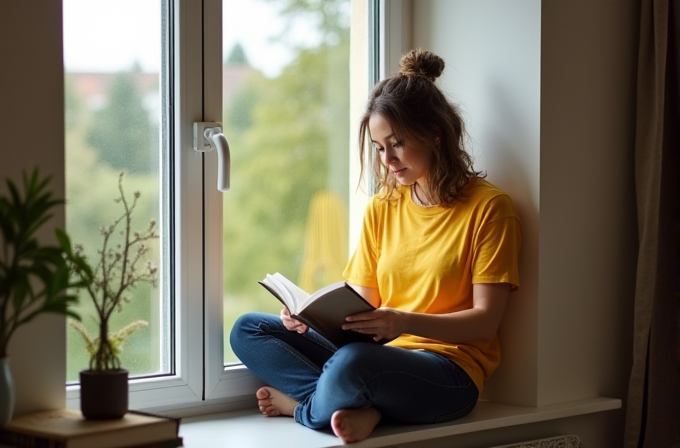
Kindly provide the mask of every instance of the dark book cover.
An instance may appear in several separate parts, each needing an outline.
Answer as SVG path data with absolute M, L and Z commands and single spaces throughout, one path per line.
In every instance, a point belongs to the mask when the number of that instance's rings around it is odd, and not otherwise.
M 366 342 L 380 344 L 388 342 L 384 340 L 377 342 L 373 340 L 373 335 L 370 335 L 342 329 L 346 316 L 353 314 L 374 310 L 375 308 L 347 284 L 343 283 L 311 301 L 298 313 L 291 312 L 291 316 L 301 321 L 322 335 L 337 347 L 343 346 L 355 342 Z M 258 282 L 280 301 L 285 307 L 285 301 L 271 288 L 261 281 Z

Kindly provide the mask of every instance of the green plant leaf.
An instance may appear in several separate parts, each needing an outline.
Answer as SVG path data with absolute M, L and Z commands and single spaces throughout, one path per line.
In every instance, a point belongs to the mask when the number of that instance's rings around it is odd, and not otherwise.
M 80 319 L 79 315 L 71 308 L 77 301 L 77 297 L 68 291 L 74 288 L 88 287 L 87 279 L 72 277 L 73 269 L 86 269 L 86 261 L 73 251 L 67 234 L 60 229 L 55 230 L 58 244 L 45 244 L 37 240 L 36 233 L 52 218 L 54 209 L 64 204 L 63 200 L 54 198 L 53 193 L 49 188 L 50 177 L 41 177 L 36 168 L 30 175 L 22 173 L 22 190 L 10 180 L 6 181 L 8 194 L 0 196 L 0 357 L 5 356 L 9 341 L 16 329 L 43 313 L 57 313 Z

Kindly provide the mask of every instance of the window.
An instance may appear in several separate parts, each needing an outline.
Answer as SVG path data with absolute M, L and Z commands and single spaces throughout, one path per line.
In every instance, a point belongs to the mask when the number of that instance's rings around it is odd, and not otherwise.
M 74 241 L 96 255 L 100 226 L 112 220 L 119 171 L 125 170 L 123 185 L 128 195 L 140 190 L 138 225 L 155 218 L 160 224 L 160 237 L 152 253 L 161 269 L 158 288 L 141 288 L 115 319 L 114 330 L 137 318 L 150 323 L 133 334 L 124 345 L 122 364 L 131 371 L 130 408 L 165 408 L 223 402 L 250 395 L 257 382 L 231 353 L 227 336 L 235 317 L 251 309 L 278 312 L 278 304 L 256 282 L 268 272 L 281 271 L 311 290 L 340 276 L 349 252 L 348 220 L 355 182 L 350 180 L 351 147 L 349 104 L 350 8 L 366 3 L 349 0 L 312 2 L 302 7 L 288 0 L 218 0 L 161 2 L 150 0 L 64 0 L 64 30 L 67 155 L 67 229 Z M 201 121 L 221 122 L 232 151 L 232 189 L 225 194 L 216 190 L 215 154 L 193 151 L 192 124 Z M 78 371 L 87 368 L 87 357 L 79 333 L 68 327 L 68 407 L 78 407 Z M 86 302 L 83 298 L 83 324 L 93 329 Z
M 130 301 L 111 316 L 109 332 L 117 332 L 136 321 L 147 324 L 133 332 L 122 347 L 121 362 L 133 377 L 173 374 L 171 346 L 162 341 L 172 334 L 171 313 L 173 273 L 169 261 L 170 251 L 161 252 L 161 248 L 169 248 L 172 237 L 168 204 L 173 194 L 170 178 L 171 140 L 159 136 L 168 134 L 169 79 L 161 69 L 168 42 L 162 38 L 169 13 L 152 0 L 130 2 L 66 0 L 64 4 L 65 54 L 67 228 L 75 243 L 81 245 L 93 265 L 99 260 L 103 239 L 100 229 L 109 225 L 122 214 L 122 206 L 113 202 L 118 195 L 119 172 L 126 172 L 122 184 L 130 203 L 136 190 L 141 194 L 133 215 L 134 230 L 144 230 L 151 220 L 161 224 L 159 241 L 152 241 L 149 259 L 161 269 L 158 288 L 142 285 L 132 290 Z M 98 336 L 92 301 L 83 292 L 79 308 L 83 319 L 80 326 L 67 329 L 67 382 L 78 382 L 78 372 L 88 366 L 89 355 L 82 332 L 87 332 L 92 340 Z M 127 14 L 126 7 L 136 7 L 136 14 Z M 112 236 L 117 241 L 117 230 Z
M 155 219 L 159 224 L 160 238 L 152 249 L 152 255 L 159 266 L 158 288 L 136 288 L 133 298 L 113 320 L 113 331 L 136 319 L 146 320 L 149 325 L 136 331 L 125 343 L 121 362 L 131 372 L 130 405 L 133 409 L 202 401 L 203 394 L 203 320 L 203 248 L 203 155 L 192 151 L 192 121 L 202 121 L 203 95 L 203 33 L 215 24 L 205 24 L 202 12 L 220 11 L 218 1 L 200 3 L 181 0 L 170 2 L 126 0 L 91 2 L 79 0 L 64 0 L 63 5 L 66 97 L 67 205 L 67 229 L 75 243 L 82 244 L 93 258 L 100 243 L 99 226 L 108 224 L 114 215 L 118 173 L 125 170 L 123 185 L 130 199 L 135 191 L 142 193 L 135 214 L 135 227 L 144 228 L 148 219 Z M 87 355 L 76 331 L 68 327 L 67 363 L 68 369 L 67 406 L 78 407 L 77 371 L 87 368 Z M 83 324 L 93 330 L 86 296 L 82 301 Z
M 224 362 L 228 365 L 239 362 L 229 347 L 228 335 L 234 320 L 247 311 L 279 312 L 280 304 L 256 282 L 266 275 L 279 271 L 309 292 L 341 279 L 348 256 L 349 152 L 349 52 L 350 0 L 297 3 L 282 1 L 241 0 L 224 2 L 223 92 L 224 128 L 232 148 L 232 191 L 224 195 L 223 241 L 224 315 Z M 263 26 L 250 26 L 257 21 Z

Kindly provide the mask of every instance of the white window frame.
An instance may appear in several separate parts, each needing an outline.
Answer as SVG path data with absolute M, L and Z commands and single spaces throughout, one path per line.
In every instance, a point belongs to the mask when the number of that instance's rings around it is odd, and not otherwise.
M 216 190 L 215 152 L 199 153 L 193 149 L 193 122 L 222 122 L 222 0 L 171 0 L 174 8 L 174 112 L 175 246 L 174 260 L 175 266 L 175 374 L 163 377 L 130 379 L 129 409 L 177 412 L 182 415 L 191 415 L 218 410 L 242 409 L 253 406 L 253 393 L 263 384 L 242 365 L 224 366 L 222 248 L 223 229 L 222 214 L 223 193 Z M 80 385 L 67 386 L 67 408 L 79 409 Z M 368 12 L 369 1 L 379 2 L 381 11 L 385 5 L 394 2 L 401 4 L 411 0 L 353 0 L 353 6 L 365 6 Z M 352 183 L 351 208 L 362 211 L 367 198 L 357 193 Z M 366 98 L 368 83 L 364 82 L 362 86 L 352 92 L 353 97 Z M 385 14 L 380 14 L 380 29 L 385 30 Z M 380 74 L 385 74 L 385 59 L 380 58 Z M 368 58 L 355 65 L 368 67 Z M 380 44 L 380 53 L 384 54 L 384 45 Z M 357 141 L 351 138 L 352 150 Z M 360 216 L 351 219 L 357 223 Z M 353 158 L 356 151 L 349 151 Z
M 217 173 L 215 169 L 207 169 L 205 175 L 205 212 L 206 220 L 204 226 L 206 246 L 205 259 L 205 282 L 206 286 L 204 311 L 205 327 L 204 349 L 205 389 L 204 393 L 205 405 L 217 405 L 229 402 L 234 407 L 241 407 L 243 402 L 251 403 L 253 394 L 262 383 L 242 365 L 224 367 L 223 324 L 223 215 L 222 210 L 223 196 L 230 193 L 221 193 L 216 189 Z M 204 89 L 205 95 L 203 99 L 205 121 L 222 121 L 222 57 L 222 0 L 205 0 L 204 27 Z M 214 153 L 206 153 L 206 166 L 215 167 L 216 162 Z
M 204 220 L 202 194 L 207 181 L 203 175 L 206 155 L 193 151 L 192 124 L 196 121 L 204 121 L 204 84 L 203 49 L 204 16 L 210 16 L 215 9 L 221 18 L 221 0 L 192 1 L 186 0 L 173 0 L 174 13 L 174 94 L 175 108 L 174 112 L 175 210 L 175 298 L 175 375 L 155 378 L 130 379 L 129 405 L 131 409 L 170 408 L 174 406 L 199 403 L 204 399 L 203 368 L 204 353 L 203 306 L 203 273 L 204 255 L 202 246 L 191 242 L 203 234 Z M 80 385 L 67 386 L 67 408 L 79 408 Z M 206 202 L 206 208 L 211 209 L 217 206 L 221 216 L 221 202 L 211 203 Z
M 223 409 L 226 402 L 230 409 L 237 409 L 249 405 L 254 406 L 253 398 L 255 391 L 264 384 L 242 365 L 223 366 L 223 315 L 222 242 L 222 217 L 221 196 L 215 191 L 216 178 L 211 170 L 207 177 L 206 208 L 210 208 L 205 228 L 207 241 L 211 241 L 215 244 L 208 244 L 206 255 L 206 282 L 208 286 L 205 317 L 206 327 L 205 395 L 206 405 L 216 404 Z M 222 50 L 221 45 L 221 23 L 212 23 L 210 27 L 211 32 L 206 34 L 204 51 L 207 59 L 220 66 L 219 70 L 211 67 L 206 73 L 206 91 L 211 94 L 205 100 L 207 118 L 220 116 L 222 105 L 221 84 L 222 80 L 221 71 Z M 355 184 L 350 183 L 350 209 L 364 209 L 367 200 L 366 195 L 356 195 Z M 367 93 L 367 83 L 363 83 L 359 89 L 350 94 L 361 99 L 362 105 Z M 351 169 L 358 170 L 358 164 L 354 164 L 355 145 L 356 139 L 350 137 L 350 157 L 352 161 Z M 353 0 L 353 7 L 358 6 L 366 9 L 365 18 L 369 16 L 369 0 Z M 354 67 L 364 67 L 368 73 L 368 59 L 354 65 Z M 212 18 L 206 18 L 206 24 L 216 17 L 221 17 L 221 9 L 218 14 L 214 12 Z M 361 220 L 355 217 L 353 227 L 359 228 Z M 350 172 L 350 180 L 354 179 L 358 173 Z M 397 0 L 402 11 L 401 2 L 411 0 Z M 214 207 L 207 206 L 209 198 Z M 350 242 L 352 252 L 355 242 Z M 380 21 L 384 22 L 384 16 L 380 15 Z M 381 3 L 395 0 L 380 0 Z M 352 136 L 355 130 L 349 130 Z M 381 59 L 380 66 L 385 63 Z M 395 35 L 402 35 L 397 31 Z M 369 33 L 358 33 L 365 35 Z

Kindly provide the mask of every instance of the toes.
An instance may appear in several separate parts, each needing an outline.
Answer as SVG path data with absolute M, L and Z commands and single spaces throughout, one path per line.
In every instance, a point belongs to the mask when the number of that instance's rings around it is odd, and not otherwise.
M 281 415 L 279 410 L 274 406 L 269 405 L 267 406 L 260 406 L 259 408 L 262 414 L 268 416 L 277 416 Z
M 261 400 L 264 399 L 270 398 L 271 395 L 269 390 L 267 388 L 263 387 L 259 389 L 258 389 L 256 393 L 256 397 Z

